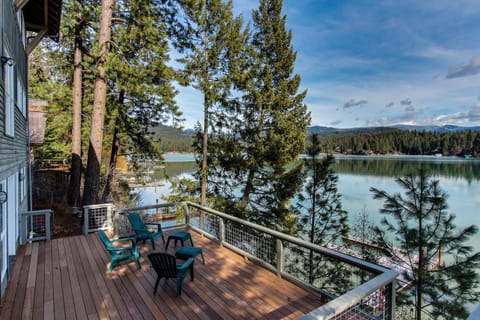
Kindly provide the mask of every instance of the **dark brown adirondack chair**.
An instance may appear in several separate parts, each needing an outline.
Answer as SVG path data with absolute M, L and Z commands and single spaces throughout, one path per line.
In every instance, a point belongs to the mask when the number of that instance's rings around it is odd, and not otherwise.
M 182 287 L 183 282 L 189 269 L 192 282 L 194 280 L 193 267 L 194 259 L 192 258 L 187 259 L 183 264 L 177 264 L 175 256 L 165 253 L 156 252 L 148 255 L 149 260 L 151 265 L 157 273 L 158 277 L 155 284 L 154 291 L 155 296 L 160 279 L 163 278 L 167 279 L 170 278 L 176 278 L 176 295 L 179 296 L 181 295 Z

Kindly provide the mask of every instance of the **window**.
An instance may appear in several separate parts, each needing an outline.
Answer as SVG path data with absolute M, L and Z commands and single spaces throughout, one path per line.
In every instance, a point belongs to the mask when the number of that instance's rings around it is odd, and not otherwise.
M 5 99 L 5 134 L 14 137 L 14 128 L 15 126 L 14 121 L 15 99 L 15 75 L 14 71 L 16 66 L 6 63 L 2 65 L 4 69 Z M 8 49 L 8 46 L 5 46 L 6 52 L 5 52 L 7 57 L 12 57 L 11 53 Z
M 17 77 L 17 106 L 19 110 L 21 110 L 22 113 L 25 117 L 26 115 L 26 99 L 24 87 L 21 81 L 20 82 L 20 77 Z
M 23 202 L 27 192 L 26 186 L 27 188 L 26 177 L 26 173 L 27 169 L 24 167 L 25 168 L 21 168 L 18 174 L 19 182 L 19 192 L 20 202 Z

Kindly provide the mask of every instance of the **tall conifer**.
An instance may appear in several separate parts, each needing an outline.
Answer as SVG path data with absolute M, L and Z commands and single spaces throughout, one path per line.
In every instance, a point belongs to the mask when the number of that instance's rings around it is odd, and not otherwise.
M 205 206 L 207 195 L 207 180 L 209 168 L 209 134 L 215 134 L 216 122 L 212 117 L 214 108 L 222 108 L 226 98 L 230 96 L 232 84 L 232 68 L 238 55 L 242 50 L 241 46 L 243 19 L 239 17 L 233 18 L 232 1 L 212 0 L 187 0 L 181 2 L 186 17 L 185 28 L 187 35 L 179 47 L 180 51 L 186 54 L 179 60 L 184 66 L 184 75 L 181 82 L 186 85 L 191 84 L 203 94 L 203 123 L 199 131 L 200 142 L 196 144 L 200 164 L 199 171 L 201 191 L 200 203 Z
M 480 297 L 479 284 L 480 252 L 473 253 L 473 249 L 468 243 L 469 238 L 477 232 L 478 228 L 474 225 L 457 230 L 454 223 L 455 216 L 447 212 L 448 207 L 446 201 L 447 196 L 440 188 L 439 181 L 431 179 L 425 170 L 420 169 L 417 174 L 411 174 L 395 180 L 405 191 L 404 195 L 399 193 L 391 194 L 371 187 L 375 199 L 384 200 L 384 205 L 380 212 L 386 216 L 382 221 L 382 227 L 377 228 L 379 244 L 387 250 L 398 265 L 404 268 L 403 279 L 408 282 L 397 299 L 400 304 L 415 305 L 416 320 L 420 320 L 426 314 L 428 318 L 441 319 L 463 319 L 468 316 L 467 303 L 477 303 Z
M 234 79 L 237 96 L 228 101 L 217 117 L 217 127 L 215 152 L 212 152 L 211 189 L 218 197 L 218 206 L 227 211 L 264 225 L 292 233 L 295 228 L 295 219 L 290 206 L 290 201 L 301 186 L 301 168 L 290 166 L 304 149 L 307 127 L 310 121 L 310 115 L 303 101 L 307 91 L 299 92 L 300 76 L 293 73 L 296 56 L 291 44 L 292 38 L 291 32 L 286 30 L 286 16 L 282 16 L 282 0 L 262 0 L 258 9 L 253 11 L 253 28 L 249 43 L 244 46 L 244 55 L 240 61 L 242 66 Z
M 175 97 L 176 92 L 172 82 L 175 76 L 174 70 L 169 66 L 167 26 L 164 19 L 164 11 L 170 7 L 170 3 L 160 4 L 152 0 L 130 0 L 118 2 L 115 18 L 116 22 L 112 28 L 112 50 L 109 60 L 108 77 L 109 95 L 107 115 L 108 121 L 107 131 L 111 139 L 110 162 L 107 167 L 107 177 L 102 197 L 104 201 L 108 200 L 111 190 L 112 180 L 114 176 L 117 156 L 119 152 L 132 155 L 131 160 L 148 158 L 161 159 L 160 143 L 151 131 L 153 127 L 168 121 L 175 126 L 181 121 L 181 115 L 176 104 Z

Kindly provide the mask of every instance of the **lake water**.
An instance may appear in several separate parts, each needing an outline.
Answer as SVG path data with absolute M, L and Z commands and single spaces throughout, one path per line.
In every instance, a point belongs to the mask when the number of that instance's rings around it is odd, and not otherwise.
M 342 206 L 349 214 L 350 224 L 352 225 L 358 213 L 365 208 L 373 222 L 379 222 L 382 217 L 379 213 L 379 209 L 384 205 L 382 201 L 372 199 L 372 193 L 368 190 L 372 187 L 392 193 L 404 191 L 393 181 L 397 177 L 402 177 L 420 168 L 426 168 L 434 177 L 440 181 L 440 186 L 448 195 L 449 212 L 456 214 L 456 225 L 462 227 L 473 224 L 480 225 L 480 217 L 478 213 L 480 206 L 480 160 L 467 160 L 459 158 L 424 156 L 335 156 L 335 172 L 339 175 L 338 188 L 339 192 L 342 196 Z M 151 176 L 153 181 L 165 183 L 162 187 L 139 188 L 135 189 L 141 194 L 141 205 L 160 203 L 164 202 L 161 197 L 169 194 L 170 185 L 165 178 L 165 172 L 169 177 L 190 176 L 195 167 L 193 156 L 189 154 L 169 154 L 164 156 L 165 160 L 165 170 L 156 170 Z M 480 233 L 471 241 L 476 250 L 480 252 Z

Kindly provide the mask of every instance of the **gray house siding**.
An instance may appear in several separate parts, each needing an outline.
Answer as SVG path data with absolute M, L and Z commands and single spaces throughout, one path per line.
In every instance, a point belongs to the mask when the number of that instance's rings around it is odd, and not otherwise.
M 11 0 L 2 0 L 0 6 L 0 52 L 2 57 L 13 58 L 16 63 L 12 66 L 2 62 L 0 69 L 0 190 L 7 193 L 7 202 L 0 205 L 0 286 L 2 296 L 5 289 L 8 277 L 10 263 L 14 256 L 18 245 L 19 237 L 19 221 L 20 213 L 28 210 L 28 197 L 25 192 L 27 182 L 25 178 L 28 164 L 28 147 L 26 102 L 28 89 L 27 84 L 27 57 L 24 46 L 22 32 L 18 23 L 17 16 Z M 15 102 L 13 110 L 13 135 L 7 133 L 6 122 L 6 82 L 5 78 L 7 68 L 12 68 L 14 76 L 13 86 L 14 90 L 12 96 Z M 18 90 L 19 82 L 24 90 Z M 24 102 L 22 111 L 22 103 L 18 103 L 22 98 Z

